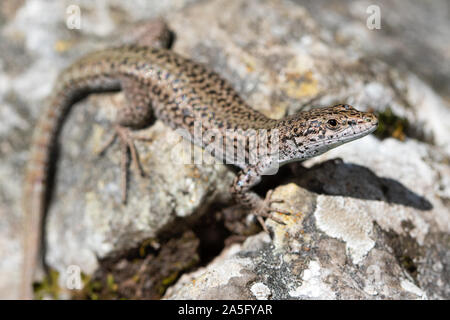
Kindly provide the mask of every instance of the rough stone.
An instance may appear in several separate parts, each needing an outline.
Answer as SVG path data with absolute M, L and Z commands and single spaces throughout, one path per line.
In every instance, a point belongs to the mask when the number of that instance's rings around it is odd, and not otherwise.
M 450 186 L 443 184 L 441 178 L 450 174 L 446 156 L 431 146 L 412 140 L 402 142 L 392 139 L 380 141 L 373 137 L 362 140 L 344 146 L 305 163 L 311 172 L 310 176 L 296 175 L 291 179 L 304 187 L 291 183 L 276 188 L 273 197 L 283 199 L 286 203 L 276 204 L 281 208 L 296 213 L 292 216 L 278 215 L 287 225 L 281 225 L 272 221 L 268 222 L 272 232 L 272 240 L 265 234 L 260 234 L 248 239 L 240 248 L 236 247 L 233 255 L 222 256 L 206 269 L 192 275 L 184 275 L 192 281 L 188 284 L 181 281 L 165 294 L 168 299 L 187 297 L 193 292 L 214 291 L 214 277 L 224 277 L 213 273 L 232 261 L 245 258 L 251 260 L 241 265 L 240 274 L 254 274 L 254 281 L 240 288 L 241 292 L 254 292 L 253 285 L 264 286 L 274 299 L 446 299 L 450 293 L 448 264 L 449 260 L 448 235 L 450 230 L 448 202 L 447 193 Z M 355 173 L 370 169 L 382 176 L 358 174 L 348 175 L 350 167 L 355 167 Z M 206 276 L 210 281 L 207 287 L 195 280 Z M 355 185 L 363 187 L 354 196 L 349 190 Z M 322 186 L 320 194 L 312 193 L 305 189 L 318 189 L 318 184 Z M 225 290 L 228 285 L 236 290 L 234 282 L 227 285 L 221 284 L 221 289 Z M 374 194 L 386 195 L 378 199 L 370 199 Z M 377 184 L 377 179 L 382 180 L 389 185 Z M 406 159 L 415 166 L 405 165 Z M 378 150 L 375 156 L 368 150 Z M 332 160 L 338 157 L 346 160 Z M 405 201 L 405 194 L 411 202 Z M 396 191 L 388 190 L 395 187 Z
M 286 201 L 278 206 L 296 213 L 290 217 L 279 216 L 287 222 L 284 227 L 268 221 L 273 236 L 259 234 L 232 246 L 204 268 L 183 276 L 166 294 L 165 298 L 294 299 L 398 299 L 449 298 L 450 110 L 445 92 L 448 82 L 448 67 L 442 65 L 447 33 L 422 31 L 431 36 L 413 48 L 417 35 L 408 28 L 399 28 L 394 35 L 383 28 L 376 35 L 365 30 L 365 3 L 338 2 L 342 10 L 334 8 L 334 3 L 323 5 L 326 10 L 317 10 L 316 2 L 258 0 L 170 1 L 126 2 L 114 0 L 98 4 L 91 1 L 79 1 L 83 20 L 81 30 L 70 30 L 65 25 L 65 10 L 74 1 L 33 1 L 2 1 L 0 10 L 0 298 L 17 297 L 21 257 L 21 182 L 33 126 L 60 70 L 82 54 L 116 41 L 123 28 L 138 20 L 164 15 L 176 35 L 174 50 L 209 66 L 228 79 L 249 104 L 269 116 L 276 118 L 315 106 L 323 106 L 344 101 L 362 110 L 384 111 L 389 108 L 397 116 L 406 119 L 410 125 L 403 140 L 388 139 L 380 141 L 372 136 L 350 143 L 300 165 L 291 165 L 289 174 L 274 177 L 277 188 L 273 195 Z M 62 272 L 71 264 L 78 265 L 89 275 L 98 267 L 98 260 L 138 246 L 144 239 L 155 238 L 192 226 L 209 211 L 209 204 L 229 203 L 228 187 L 233 178 L 233 172 L 223 165 L 185 165 L 178 160 L 186 159 L 177 147 L 190 148 L 173 131 L 158 122 L 152 127 L 135 133 L 152 141 L 136 142 L 147 177 L 141 178 L 132 170 L 127 206 L 120 204 L 120 154 L 116 144 L 100 157 L 96 154 L 111 132 L 110 120 L 117 105 L 123 103 L 123 94 L 94 95 L 75 106 L 64 128 L 54 191 L 46 225 L 48 265 Z M 418 67 L 400 68 L 397 48 L 392 39 L 393 35 L 407 37 L 406 63 Z M 435 1 L 439 5 L 426 13 L 415 29 L 431 21 L 450 21 L 436 12 L 446 1 Z M 386 14 L 388 26 L 410 24 L 407 13 L 400 17 Z M 433 81 L 434 91 L 429 84 L 431 74 L 438 74 L 442 86 Z M 416 12 L 422 5 L 413 2 L 407 9 Z M 425 77 L 426 82 L 407 69 Z

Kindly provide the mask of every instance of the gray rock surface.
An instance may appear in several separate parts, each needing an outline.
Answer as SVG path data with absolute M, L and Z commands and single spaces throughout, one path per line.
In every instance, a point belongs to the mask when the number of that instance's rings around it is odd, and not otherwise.
M 280 209 L 289 210 L 297 215 L 287 217 L 279 214 L 287 226 L 272 222 L 268 223 L 273 233 L 273 240 L 265 232 L 251 237 L 241 244 L 229 248 L 207 267 L 182 276 L 177 284 L 169 289 L 165 295 L 165 299 L 203 299 L 214 298 L 234 299 L 238 297 L 258 299 L 446 299 L 450 293 L 448 264 L 450 257 L 448 248 L 450 225 L 446 195 L 450 189 L 448 180 L 450 169 L 447 164 L 442 162 L 446 157 L 430 146 L 410 140 L 405 143 L 392 139 L 381 141 L 371 137 L 344 146 L 306 163 L 317 174 L 297 177 L 290 183 L 276 188 L 273 197 L 287 201 L 278 205 Z M 320 185 L 324 188 L 319 194 L 310 192 L 298 185 L 308 187 Z M 364 173 L 372 169 L 378 175 Z M 320 169 L 315 170 L 313 165 L 320 165 Z M 380 199 L 371 199 L 375 193 Z M 346 161 L 334 160 L 337 156 Z M 377 150 L 375 156 L 370 150 Z
M 241 0 L 187 1 L 153 1 L 133 3 L 112 0 L 99 5 L 89 1 L 75 1 L 82 11 L 82 29 L 70 31 L 65 25 L 65 10 L 74 1 L 4 1 L 0 8 L 0 298 L 16 297 L 19 276 L 21 216 L 21 181 L 33 126 L 60 70 L 80 55 L 117 40 L 121 30 L 132 22 L 163 15 L 176 35 L 174 51 L 208 65 L 229 80 L 251 106 L 275 118 L 313 106 L 321 106 L 344 101 L 362 110 L 384 112 L 387 108 L 410 123 L 404 141 L 389 139 L 380 141 L 371 136 L 336 149 L 301 166 L 293 165 L 289 174 L 278 178 L 274 195 L 286 200 L 283 206 L 299 214 L 284 218 L 289 223 L 285 227 L 269 222 L 274 238 L 262 233 L 251 237 L 242 244 L 232 245 L 205 267 L 184 275 L 166 293 L 165 298 L 333 299 L 382 298 L 450 298 L 449 250 L 450 148 L 450 110 L 445 90 L 433 83 L 443 97 L 415 74 L 399 67 L 394 58 L 398 48 L 390 30 L 369 31 L 365 26 L 367 2 L 333 2 L 321 10 L 307 2 Z M 99 266 L 98 260 L 139 246 L 145 239 L 165 236 L 195 225 L 200 217 L 210 214 L 209 204 L 229 203 L 228 189 L 234 174 L 224 165 L 185 165 L 178 147 L 190 147 L 161 122 L 136 134 L 152 141 L 136 142 L 147 177 L 141 178 L 131 170 L 128 205 L 120 205 L 120 152 L 116 144 L 100 157 L 96 154 L 112 132 L 110 123 L 115 107 L 123 102 L 123 94 L 93 95 L 76 106 L 64 127 L 54 191 L 46 225 L 47 245 L 46 262 L 61 273 L 62 284 L 67 266 L 76 264 L 88 275 Z M 439 57 L 445 57 L 445 30 L 416 45 L 408 31 L 398 28 L 396 37 L 408 39 L 407 67 L 426 49 L 431 52 L 429 59 L 422 53 L 423 65 L 411 69 L 429 81 L 434 67 L 445 83 L 446 73 Z M 385 14 L 387 26 L 395 26 L 395 17 Z M 413 3 L 410 10 L 414 12 L 421 6 Z M 384 3 L 382 9 L 386 14 L 390 4 Z M 326 161 L 338 157 L 344 161 Z
M 449 51 L 446 39 L 450 38 L 450 30 L 448 23 L 450 16 L 450 3 L 446 1 L 429 1 L 413 0 L 409 1 L 399 0 L 382 0 L 375 2 L 369 0 L 357 1 L 325 0 L 306 1 L 302 0 L 294 0 L 294 2 L 304 6 L 323 28 L 329 29 L 340 43 L 352 43 L 358 50 L 362 50 L 367 57 L 374 58 L 379 58 L 398 69 L 411 70 L 416 74 L 425 79 L 442 95 L 448 99 L 450 95 L 450 67 L 447 62 Z M 379 5 L 381 15 L 381 29 L 377 31 L 367 29 L 365 23 L 368 16 L 367 9 L 371 5 Z

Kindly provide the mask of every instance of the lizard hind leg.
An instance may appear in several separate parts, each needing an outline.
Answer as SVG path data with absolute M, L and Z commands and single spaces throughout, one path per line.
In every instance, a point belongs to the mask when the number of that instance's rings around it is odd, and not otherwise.
M 133 136 L 133 129 L 146 127 L 152 124 L 155 120 L 151 104 L 151 100 L 144 89 L 144 86 L 127 79 L 122 82 L 122 86 L 126 99 L 126 103 L 118 110 L 116 122 L 113 124 L 114 133 L 101 149 L 99 155 L 103 154 L 110 145 L 118 138 L 119 140 L 121 152 L 121 187 L 122 193 L 121 197 L 122 203 L 126 203 L 128 186 L 128 171 L 129 155 L 131 155 L 132 164 L 139 176 L 144 177 L 145 174 L 139 159 L 139 155 L 134 143 L 135 140 L 143 140 L 148 141 L 152 139 Z
M 122 45 L 128 45 L 147 46 L 152 47 L 169 49 L 171 46 L 174 39 L 174 34 L 169 28 L 165 21 L 161 17 L 153 20 L 147 21 L 138 22 L 123 30 L 123 35 L 119 38 L 121 38 L 120 43 Z
M 139 155 L 134 144 L 134 140 L 140 140 L 142 138 L 134 137 L 130 128 L 116 124 L 114 126 L 114 133 L 101 149 L 98 155 L 103 155 L 105 152 L 112 144 L 118 137 L 121 151 L 121 190 L 122 192 L 121 197 L 121 201 L 125 204 L 127 199 L 128 181 L 129 180 L 128 171 L 129 155 L 130 153 L 133 166 L 138 173 L 139 177 L 145 177 L 145 173 L 143 169 L 139 159 Z

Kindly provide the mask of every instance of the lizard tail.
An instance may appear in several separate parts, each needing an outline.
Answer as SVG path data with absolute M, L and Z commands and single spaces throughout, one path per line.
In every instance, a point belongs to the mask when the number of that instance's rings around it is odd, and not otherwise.
M 44 267 L 42 251 L 44 241 L 42 234 L 44 217 L 46 213 L 49 197 L 49 184 L 51 180 L 49 174 L 53 171 L 55 150 L 58 134 L 63 123 L 66 115 L 73 103 L 81 99 L 89 93 L 100 91 L 116 91 L 121 89 L 119 81 L 113 77 L 107 77 L 117 71 L 112 64 L 103 64 L 101 69 L 98 63 L 102 58 L 108 60 L 108 51 L 99 51 L 98 56 L 94 55 L 86 57 L 65 70 L 56 81 L 56 87 L 48 105 L 44 112 L 39 118 L 32 140 L 30 156 L 25 173 L 23 200 L 22 204 L 24 213 L 23 232 L 24 236 L 23 243 L 24 254 L 22 270 L 21 289 L 20 296 L 24 299 L 33 299 L 32 285 L 37 267 Z M 159 19 L 152 22 L 142 23 L 137 36 L 127 40 L 131 43 L 136 43 L 140 46 L 147 46 L 169 48 L 173 39 L 173 35 L 163 20 Z
M 69 105 L 67 95 L 61 94 L 53 97 L 44 113 L 40 116 L 32 138 L 32 146 L 28 163 L 26 168 L 22 206 L 23 206 L 23 236 L 24 234 L 23 243 L 24 255 L 23 260 L 21 286 L 21 298 L 26 299 L 33 299 L 33 290 L 32 285 L 37 267 L 42 267 L 40 256 L 40 250 L 42 243 L 41 231 L 47 203 L 50 165 L 51 157 L 54 151 L 58 131 Z
M 101 91 L 118 91 L 120 87 L 117 81 L 105 81 L 105 85 L 100 84 L 97 78 L 93 77 L 88 81 L 82 78 L 83 73 L 75 74 L 68 68 L 57 80 L 57 84 L 46 108 L 39 118 L 32 136 L 30 156 L 26 168 L 22 203 L 23 211 L 23 245 L 24 253 L 22 269 L 21 289 L 20 296 L 24 299 L 33 299 L 32 285 L 36 270 L 44 270 L 44 259 L 41 250 L 44 246 L 44 242 L 42 234 L 44 219 L 50 197 L 49 188 L 52 174 L 55 170 L 55 152 L 59 133 L 68 112 L 73 104 L 82 99 L 90 92 Z M 67 74 L 73 76 L 67 78 Z

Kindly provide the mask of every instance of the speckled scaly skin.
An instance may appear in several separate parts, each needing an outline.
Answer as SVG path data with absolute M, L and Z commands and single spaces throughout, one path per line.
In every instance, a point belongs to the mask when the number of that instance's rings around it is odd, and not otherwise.
M 31 284 L 38 257 L 43 216 L 45 212 L 49 166 L 60 128 L 64 121 L 64 115 L 75 102 L 88 94 L 100 91 L 119 90 L 124 91 L 127 102 L 118 112 L 116 122 L 119 128 L 139 128 L 148 126 L 156 117 L 174 129 L 185 129 L 191 136 L 187 138 L 204 148 L 212 142 L 210 137 L 193 138 L 196 125 L 201 125 L 204 131 L 215 130 L 224 134 L 227 130 L 233 132 L 231 142 L 236 150 L 239 144 L 244 145 L 247 161 L 249 152 L 247 131 L 264 130 L 270 134 L 278 133 L 278 158 L 262 155 L 252 163 L 245 161 L 235 164 L 243 169 L 237 176 L 231 189 L 235 199 L 255 214 L 270 217 L 270 198 L 264 200 L 250 190 L 272 166 L 305 159 L 315 156 L 339 145 L 364 136 L 375 130 L 378 123 L 377 118 L 371 113 L 360 112 L 347 105 L 338 105 L 299 113 L 280 120 L 270 119 L 246 104 L 227 81 L 211 70 L 170 50 L 145 46 L 128 45 L 91 53 L 77 61 L 60 74 L 47 107 L 40 118 L 35 131 L 25 181 L 24 200 L 25 222 L 25 254 L 23 274 L 23 298 L 32 298 Z M 228 159 L 227 155 L 216 153 L 217 158 Z

